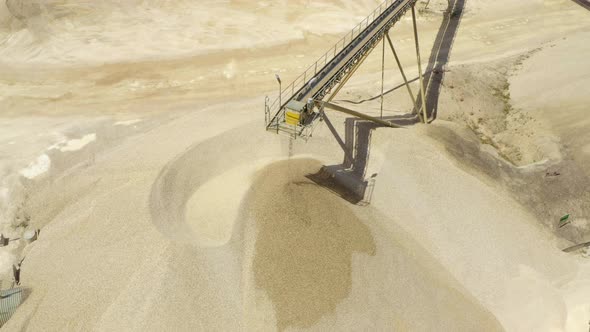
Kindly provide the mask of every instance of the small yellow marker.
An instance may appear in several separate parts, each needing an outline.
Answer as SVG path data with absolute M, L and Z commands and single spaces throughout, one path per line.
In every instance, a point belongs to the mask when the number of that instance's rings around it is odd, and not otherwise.
M 285 121 L 287 124 L 296 126 L 297 125 L 300 123 L 300 118 L 301 114 L 298 112 L 291 111 L 287 111 L 286 114 Z

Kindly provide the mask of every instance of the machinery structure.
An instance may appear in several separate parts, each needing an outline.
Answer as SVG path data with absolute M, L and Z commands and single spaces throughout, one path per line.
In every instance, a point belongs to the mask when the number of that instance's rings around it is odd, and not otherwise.
M 416 20 L 415 7 L 417 0 L 386 0 L 333 47 L 322 56 L 294 81 L 285 88 L 281 88 L 279 96 L 272 102 L 268 96 L 265 101 L 265 120 L 266 130 L 280 134 L 284 134 L 294 139 L 298 138 L 309 139 L 319 119 L 325 116 L 324 109 L 330 109 L 348 114 L 356 117 L 375 122 L 383 126 L 396 127 L 393 123 L 336 105 L 331 102 L 338 93 L 379 43 L 383 41 L 383 53 L 386 39 L 394 55 L 411 99 L 414 105 L 414 111 L 425 123 L 427 119 L 425 101 L 425 94 L 421 64 Z M 420 83 L 420 90 L 421 108 L 410 86 L 396 51 L 389 35 L 389 31 L 409 9 L 412 13 L 413 24 Z M 382 83 L 381 100 L 381 110 L 383 107 L 383 85 Z M 384 72 L 384 64 L 381 71 Z

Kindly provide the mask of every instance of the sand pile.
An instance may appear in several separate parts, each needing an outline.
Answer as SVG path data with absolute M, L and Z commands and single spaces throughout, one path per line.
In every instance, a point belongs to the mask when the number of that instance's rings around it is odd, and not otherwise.
M 388 329 L 437 331 L 441 330 L 586 331 L 589 318 L 590 271 L 588 260 L 579 253 L 564 254 L 561 249 L 588 238 L 588 187 L 586 103 L 587 13 L 570 1 L 467 1 L 448 63 L 440 65 L 446 76 L 438 93 L 438 122 L 397 130 L 373 129 L 331 112 L 328 117 L 354 150 L 354 169 L 347 173 L 342 150 L 322 123 L 307 144 L 265 133 L 261 124 L 264 91 L 276 91 L 275 71 L 286 81 L 297 76 L 333 40 L 376 5 L 376 1 L 264 2 L 133 1 L 112 10 L 112 2 L 30 2 L 20 15 L 8 14 L 4 3 L 0 4 L 0 104 L 3 175 L 0 198 L 17 198 L 32 227 L 42 228 L 40 239 L 15 254 L 0 248 L 0 264 L 26 255 L 21 277 L 29 296 L 4 329 L 9 330 L 373 330 Z M 342 99 L 357 101 L 374 97 L 380 90 L 380 54 L 376 51 L 342 93 Z M 352 184 L 370 184 L 372 195 L 356 206 L 341 191 L 319 185 L 314 176 L 324 167 L 342 172 Z M 441 22 L 446 1 L 439 0 L 419 14 L 423 59 L 427 59 Z M 402 20 L 392 37 L 408 73 L 416 73 L 411 26 Z M 403 115 L 412 107 L 405 90 L 396 89 L 385 97 L 385 116 Z M 15 200 L 0 200 L 2 215 L 14 222 Z M 355 104 L 355 108 L 373 114 L 379 113 L 379 99 Z M 395 69 L 386 71 L 388 88 L 402 83 Z M 572 225 L 560 229 L 555 222 L 564 213 L 572 213 Z
M 468 330 L 482 328 L 492 331 L 500 328 L 495 318 L 466 293 L 431 256 L 398 227 L 389 230 L 386 225 L 393 222 L 376 210 L 354 208 L 335 195 L 326 195 L 326 191 L 304 176 L 316 172 L 322 165 L 315 160 L 291 159 L 274 164 L 260 171 L 245 204 L 255 224 L 256 236 L 252 269 L 254 286 L 260 294 L 254 303 L 255 307 L 274 306 L 276 325 L 280 331 L 287 328 L 344 329 L 361 329 L 373 326 L 388 326 L 395 329 L 424 330 L 448 329 L 453 330 Z

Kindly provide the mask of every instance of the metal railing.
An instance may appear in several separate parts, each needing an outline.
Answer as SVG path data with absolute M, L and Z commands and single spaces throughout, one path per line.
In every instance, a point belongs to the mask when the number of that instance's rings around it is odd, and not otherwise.
M 297 91 L 301 89 L 313 78 L 335 57 L 341 52 L 356 38 L 376 20 L 390 6 L 400 0 L 385 0 L 369 15 L 340 40 L 329 50 L 325 53 L 314 63 L 310 66 L 298 77 L 290 84 L 283 89 L 280 94 L 272 103 L 268 104 L 268 99 L 264 110 L 267 115 L 267 125 L 269 125 L 269 115 L 280 111 L 282 106 L 281 103 L 285 103 L 289 101 Z

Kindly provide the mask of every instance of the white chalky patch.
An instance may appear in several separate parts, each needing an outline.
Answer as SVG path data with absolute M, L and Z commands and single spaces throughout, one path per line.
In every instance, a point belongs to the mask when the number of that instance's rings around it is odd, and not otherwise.
M 134 120 L 118 121 L 113 124 L 116 126 L 128 126 L 136 124 L 142 121 L 141 119 L 132 119 Z
M 21 175 L 29 179 L 33 179 L 47 172 L 50 168 L 51 164 L 51 160 L 47 154 L 41 155 L 33 162 L 26 168 L 22 169 L 20 172 Z
M 88 134 L 79 139 L 73 139 L 66 142 L 65 141 L 65 145 L 62 146 L 58 149 L 63 152 L 76 151 L 81 149 L 90 143 L 96 140 L 96 135 L 97 134 L 93 133 L 92 134 Z
M 231 62 L 226 65 L 223 71 L 223 74 L 226 79 L 232 79 L 235 77 L 237 70 L 237 64 L 235 60 L 232 60 Z

